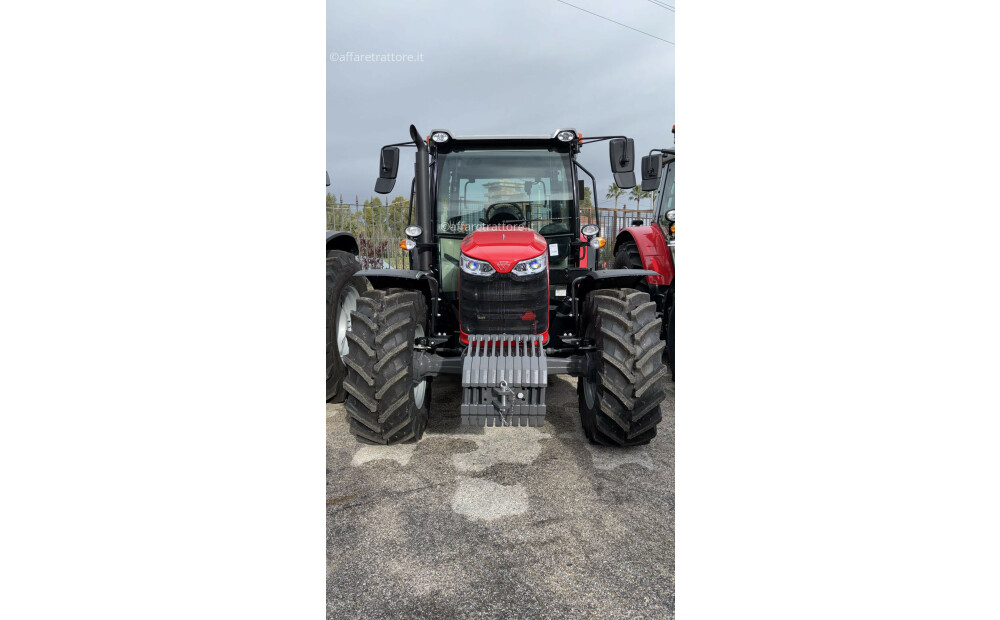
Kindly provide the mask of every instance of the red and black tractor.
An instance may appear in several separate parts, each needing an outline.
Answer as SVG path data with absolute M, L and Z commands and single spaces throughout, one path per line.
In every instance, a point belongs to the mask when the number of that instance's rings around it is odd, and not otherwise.
M 652 149 L 641 161 L 642 178 L 641 189 L 646 192 L 657 191 L 652 223 L 645 225 L 640 221 L 633 222 L 634 226 L 621 229 L 616 238 L 614 248 L 614 268 L 645 269 L 655 271 L 659 275 L 646 277 L 636 288 L 648 292 L 656 305 L 662 326 L 661 337 L 665 341 L 664 359 L 673 373 L 675 366 L 674 328 L 675 188 L 675 149 Z
M 411 270 L 377 269 L 354 273 L 370 282 L 374 290 L 361 293 L 352 314 L 346 355 L 345 402 L 351 432 L 364 442 L 384 444 L 418 440 L 426 429 L 432 378 L 444 374 L 460 374 L 462 385 L 461 422 L 481 426 L 540 426 L 546 415 L 545 393 L 550 374 L 567 374 L 577 377 L 582 426 L 591 442 L 615 446 L 645 445 L 655 436 L 669 379 L 656 302 L 636 288 L 645 278 L 662 276 L 649 268 L 595 269 L 605 241 L 597 224 L 596 208 L 581 209 L 585 174 L 597 188 L 595 178 L 576 159 L 583 145 L 608 139 L 612 172 L 619 187 L 634 187 L 634 142 L 623 136 L 584 137 L 573 129 L 561 129 L 548 136 L 456 136 L 446 130 L 434 130 L 425 138 L 411 125 L 411 141 L 382 147 L 376 192 L 387 194 L 395 184 L 401 147 L 416 148 L 411 222 L 399 244 L 408 250 Z

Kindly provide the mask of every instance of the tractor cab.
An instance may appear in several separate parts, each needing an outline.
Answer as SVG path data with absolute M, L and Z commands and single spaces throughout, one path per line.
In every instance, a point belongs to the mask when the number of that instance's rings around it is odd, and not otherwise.
M 633 141 L 623 136 L 584 137 L 574 129 L 560 129 L 547 136 L 457 136 L 446 130 L 434 130 L 424 137 L 411 125 L 411 141 L 383 146 L 375 192 L 389 194 L 396 181 L 400 147 L 416 148 L 411 220 L 399 245 L 409 251 L 410 269 L 377 269 L 358 272 L 376 289 L 362 295 L 352 319 L 351 347 L 346 363 L 351 369 L 345 383 L 352 432 L 365 441 L 387 444 L 420 437 L 426 424 L 431 378 L 445 374 L 462 375 L 461 423 L 483 426 L 536 426 L 544 423 L 548 374 L 569 374 L 580 378 L 581 415 L 586 434 L 596 443 L 625 446 L 646 443 L 654 436 L 665 375 L 658 353 L 662 348 L 657 331 L 646 328 L 655 318 L 655 304 L 634 288 L 643 278 L 659 274 L 645 269 L 596 270 L 604 243 L 595 208 L 581 209 L 586 177 L 591 181 L 596 199 L 596 179 L 575 158 L 585 144 L 608 140 L 611 170 L 619 187 L 635 187 Z

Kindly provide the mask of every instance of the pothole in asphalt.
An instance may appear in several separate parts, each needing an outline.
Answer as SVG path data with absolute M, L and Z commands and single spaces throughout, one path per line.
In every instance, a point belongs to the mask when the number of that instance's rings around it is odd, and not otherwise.
M 452 500 L 452 511 L 473 520 L 491 521 L 502 517 L 519 515 L 525 513 L 528 507 L 527 491 L 520 483 L 508 486 L 503 485 L 487 480 L 475 478 L 460 478 L 458 487 Z

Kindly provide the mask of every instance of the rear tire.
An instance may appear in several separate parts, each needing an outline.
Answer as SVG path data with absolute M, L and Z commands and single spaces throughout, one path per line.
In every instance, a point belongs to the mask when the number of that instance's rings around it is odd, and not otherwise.
M 588 439 L 595 444 L 626 447 L 648 444 L 656 434 L 656 426 L 662 418 L 660 405 L 665 397 L 667 369 L 662 360 L 662 354 L 665 344 L 659 337 L 660 325 L 655 319 L 656 307 L 647 293 L 629 289 L 595 290 L 588 295 L 585 308 L 585 337 L 595 341 L 597 352 L 588 354 L 590 373 L 578 379 L 578 392 L 582 426 Z
M 645 269 L 640 252 L 636 244 L 632 242 L 625 242 L 620 245 L 616 254 L 615 253 L 613 268 L 618 269 Z M 644 278 L 636 285 L 636 289 L 647 293 L 650 290 L 646 278 Z
M 427 316 L 425 299 L 420 292 L 395 288 L 369 291 L 361 295 L 352 318 L 352 329 L 348 336 L 351 343 L 349 352 L 345 359 L 348 371 L 344 384 L 347 393 L 345 405 L 351 433 L 366 443 L 389 445 L 409 440 L 417 441 L 421 438 L 427 424 L 430 398 L 430 380 L 414 383 L 412 365 L 415 339 L 427 333 Z
M 327 252 L 326 266 L 327 306 L 326 353 L 327 401 L 342 402 L 344 398 L 343 381 L 347 371 L 342 359 L 349 347 L 345 333 L 351 329 L 350 314 L 359 295 L 371 288 L 366 278 L 352 275 L 361 270 L 361 264 L 358 257 L 348 252 L 332 250 Z

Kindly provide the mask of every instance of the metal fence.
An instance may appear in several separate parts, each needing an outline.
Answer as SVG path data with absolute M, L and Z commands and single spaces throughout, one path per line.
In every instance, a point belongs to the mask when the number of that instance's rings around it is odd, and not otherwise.
M 409 269 L 409 253 L 398 245 L 405 239 L 404 230 L 410 219 L 409 201 L 398 201 L 385 205 L 328 203 L 326 213 L 327 229 L 350 232 L 358 241 L 362 265 L 364 269 L 383 268 Z M 583 223 L 598 223 L 601 228 L 601 233 L 608 241 L 608 247 L 602 254 L 602 267 L 610 267 L 613 261 L 610 252 L 616 236 L 621 229 L 632 225 L 633 220 L 642 220 L 644 224 L 650 224 L 653 213 L 652 209 L 598 208 L 597 222 L 585 217 Z

